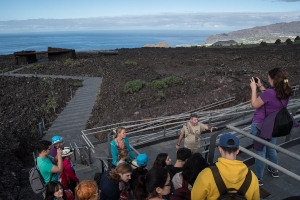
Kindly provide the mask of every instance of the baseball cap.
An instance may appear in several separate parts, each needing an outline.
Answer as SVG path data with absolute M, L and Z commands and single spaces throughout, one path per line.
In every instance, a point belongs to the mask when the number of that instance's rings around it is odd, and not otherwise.
M 234 148 L 239 148 L 239 139 L 234 135 L 230 133 L 226 133 L 222 135 L 221 136 L 219 140 L 219 146 L 223 147 Z M 230 140 L 233 140 L 234 143 L 232 144 L 228 144 L 229 139 Z
M 139 165 L 141 167 L 145 167 L 147 165 L 148 161 L 148 156 L 145 154 L 139 154 L 136 159 L 137 163 L 137 165 Z
M 59 136 L 53 136 L 52 139 L 52 145 L 63 142 L 63 137 Z
M 69 147 L 64 147 L 64 149 L 62 151 L 62 157 L 66 157 L 72 154 L 73 154 L 73 152 L 71 148 Z

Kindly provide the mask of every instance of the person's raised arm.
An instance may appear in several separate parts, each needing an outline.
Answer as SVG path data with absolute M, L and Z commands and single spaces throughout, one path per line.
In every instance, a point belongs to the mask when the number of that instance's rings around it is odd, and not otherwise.
M 51 173 L 59 173 L 63 171 L 62 155 L 62 151 L 59 147 L 57 150 L 57 155 L 56 157 L 52 159 L 52 161 L 57 159 L 57 165 L 54 165 L 51 170 Z
M 262 92 L 266 90 L 266 88 L 262 85 L 261 80 L 257 77 L 256 77 L 258 80 L 257 85 L 258 87 Z
M 251 104 L 252 108 L 255 108 L 256 109 L 261 107 L 264 103 L 260 97 L 257 98 L 257 94 L 256 90 L 257 86 L 255 82 L 253 76 L 250 80 L 251 84 L 250 82 L 251 91 L 252 89 L 251 98 Z M 259 81 L 260 83 L 260 80 Z

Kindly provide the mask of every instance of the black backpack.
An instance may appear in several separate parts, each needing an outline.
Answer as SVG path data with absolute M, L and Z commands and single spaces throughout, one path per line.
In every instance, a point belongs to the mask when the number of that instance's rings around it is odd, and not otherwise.
M 248 172 L 244 181 L 240 188 L 237 190 L 233 188 L 226 188 L 226 186 L 221 176 L 217 167 L 215 166 L 211 166 L 210 169 L 211 169 L 217 186 L 220 194 L 220 198 L 219 196 L 218 200 L 247 200 L 245 196 L 246 193 L 251 183 L 252 179 L 252 175 L 250 170 L 248 168 Z
M 293 120 L 291 116 L 286 107 L 282 104 L 281 99 L 280 101 L 281 103 L 283 107 L 276 115 L 275 121 L 274 122 L 274 126 L 272 134 L 272 137 L 279 137 L 288 135 L 290 133 L 293 126 Z

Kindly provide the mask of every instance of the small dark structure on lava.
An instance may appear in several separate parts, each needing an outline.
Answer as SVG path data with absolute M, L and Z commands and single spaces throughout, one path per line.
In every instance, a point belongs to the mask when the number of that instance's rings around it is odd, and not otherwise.
M 15 62 L 16 65 L 27 64 L 33 63 L 37 61 L 36 56 L 36 52 L 34 51 L 22 51 L 18 52 L 14 52 Z
M 76 58 L 76 54 L 74 49 L 70 49 L 56 48 L 48 47 L 48 51 L 42 51 L 38 52 L 34 51 L 26 51 L 14 52 L 15 62 L 16 65 L 28 64 L 33 63 L 37 61 L 37 54 L 47 54 L 48 56 L 48 61 L 63 61 L 69 58 L 74 59 Z
M 51 61 L 63 61 L 69 58 L 74 59 L 76 58 L 76 54 L 74 49 L 70 49 L 56 48 L 48 47 L 48 60 Z

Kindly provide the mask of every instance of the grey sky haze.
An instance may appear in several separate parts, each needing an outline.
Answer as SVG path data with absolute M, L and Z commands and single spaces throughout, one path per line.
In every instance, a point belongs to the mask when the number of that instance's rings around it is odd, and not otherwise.
M 89 0 L 85 1 L 81 0 L 53 0 L 49 1 L 41 0 L 30 0 L 26 1 L 14 0 L 0 0 L 1 4 L 0 11 L 0 32 L 16 32 L 39 31 L 67 31 L 90 30 L 108 30 L 143 29 L 169 29 L 192 30 L 235 30 L 260 26 L 283 22 L 300 21 L 300 0 L 225 0 L 188 0 L 184 1 L 180 0 L 156 0 L 146 1 L 130 0 L 126 1 L 118 0 Z

